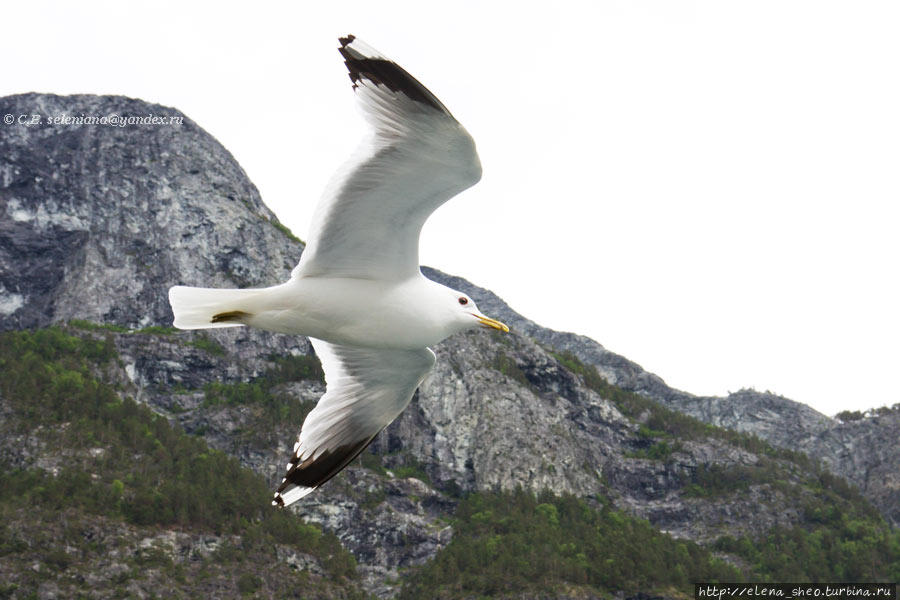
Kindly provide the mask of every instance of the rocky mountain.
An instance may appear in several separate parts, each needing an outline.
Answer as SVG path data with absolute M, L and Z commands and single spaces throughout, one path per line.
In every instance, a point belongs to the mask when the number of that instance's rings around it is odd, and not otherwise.
M 735 540 L 755 540 L 832 522 L 819 515 L 837 513 L 876 519 L 861 496 L 821 469 L 820 463 L 852 483 L 896 526 L 900 521 L 898 411 L 845 423 L 778 396 L 745 390 L 724 398 L 701 398 L 670 388 L 658 377 L 586 337 L 548 330 L 520 315 L 492 293 L 453 276 L 426 267 L 425 275 L 470 294 L 484 312 L 509 323 L 513 333 L 502 337 L 480 331 L 454 336 L 435 348 L 439 360 L 402 416 L 382 433 L 355 464 L 292 510 L 302 519 L 334 534 L 355 557 L 360 584 L 368 593 L 388 598 L 455 542 L 454 512 L 470 495 L 518 489 L 572 495 L 647 521 L 657 530 L 714 550 L 736 567 L 753 571 L 756 559 Z M 286 278 L 302 252 L 302 243 L 277 221 L 232 156 L 194 122 L 172 109 L 124 97 L 23 95 L 0 98 L 0 115 L 39 115 L 43 123 L 0 125 L 0 330 L 34 329 L 67 322 L 67 335 L 107 341 L 116 356 L 97 377 L 262 476 L 272 487 L 279 480 L 302 417 L 324 390 L 307 340 L 241 328 L 195 332 L 174 332 L 165 291 L 174 284 L 243 287 L 269 286 Z M 45 470 L 60 460 L 52 445 L 9 426 L 1 459 L 12 468 Z M 46 124 L 55 116 L 81 115 L 174 116 L 179 124 L 77 125 Z M 285 550 L 277 556 L 305 572 L 304 562 Z M 6 406 L 8 424 L 21 418 Z M 177 534 L 169 548 L 184 547 Z
M 777 447 L 801 451 L 822 462 L 828 469 L 856 485 L 894 526 L 900 526 L 900 428 L 900 404 L 846 421 L 826 416 L 806 405 L 772 393 L 743 389 L 723 397 L 696 396 L 667 386 L 663 380 L 630 360 L 608 350 L 592 339 L 572 333 L 549 330 L 518 314 L 494 294 L 463 280 L 426 267 L 422 270 L 431 278 L 466 292 L 488 313 L 507 323 L 516 331 L 544 346 L 560 352 L 569 352 L 583 362 L 596 368 L 599 374 L 612 384 L 655 400 L 668 408 L 710 424 L 756 436 Z

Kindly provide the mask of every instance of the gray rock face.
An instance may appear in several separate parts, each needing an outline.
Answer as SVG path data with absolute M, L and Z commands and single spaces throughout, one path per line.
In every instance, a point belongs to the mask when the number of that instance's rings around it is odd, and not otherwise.
M 878 414 L 855 421 L 840 423 L 814 436 L 800 440 L 799 448 L 811 456 L 819 458 L 833 471 L 856 485 L 865 492 L 866 496 L 894 526 L 900 526 L 900 441 L 900 405 L 895 405 L 889 410 L 881 410 Z
M 586 387 L 535 343 L 520 335 L 504 336 L 502 341 L 487 332 L 475 331 L 452 337 L 437 347 L 438 362 L 421 386 L 416 402 L 377 441 L 373 449 L 382 454 L 403 451 L 420 459 L 427 457 L 430 478 L 442 487 L 453 485 L 465 490 L 510 489 L 520 486 L 538 491 L 545 488 L 588 496 L 601 490 L 599 478 L 610 459 L 618 457 L 625 440 L 633 434 L 634 425 L 619 413 L 614 405 Z M 504 373 L 504 365 L 515 365 Z
M 804 449 L 864 489 L 888 517 L 898 519 L 900 458 L 896 443 L 900 422 L 894 414 L 845 425 L 783 398 L 744 390 L 727 398 L 700 398 L 670 388 L 658 377 L 586 337 L 549 330 L 514 312 L 498 297 L 459 278 L 426 268 L 425 275 L 470 294 L 482 310 L 508 323 L 514 332 L 504 336 L 478 330 L 455 336 L 435 348 L 439 360 L 407 410 L 376 439 L 366 455 L 293 510 L 333 531 L 356 556 L 369 591 L 383 597 L 394 595 L 400 571 L 430 559 L 453 535 L 447 521 L 461 491 L 502 488 L 550 489 L 590 497 L 599 493 L 674 535 L 703 542 L 724 534 L 758 533 L 775 524 L 797 522 L 800 509 L 778 489 L 761 484 L 726 499 L 693 497 L 684 490 L 693 473 L 700 467 L 749 468 L 763 459 L 718 439 L 690 439 L 677 444 L 666 461 L 646 458 L 651 441 L 640 427 L 650 417 L 630 418 L 560 363 L 551 352 L 570 352 L 613 383 L 710 423 L 753 433 L 783 447 Z M 185 116 L 181 126 L 0 126 L 0 329 L 35 327 L 76 318 L 136 329 L 172 323 L 165 292 L 173 284 L 245 287 L 271 285 L 287 277 L 303 247 L 284 232 L 229 153 Z M 277 483 L 301 423 L 279 422 L 257 431 L 254 406 L 207 406 L 203 401 L 205 384 L 250 381 L 272 368 L 274 356 L 312 353 L 305 338 L 235 328 L 201 333 L 112 333 L 122 364 L 111 377 L 142 402 Z M 26 95 L 0 98 L 0 114 L 57 114 L 182 115 L 171 109 L 120 97 Z M 2 456 L 18 465 L 50 464 L 54 458 L 24 437 Z M 298 381 L 279 389 L 301 401 L 315 401 L 323 391 L 319 381 Z M 285 562 L 303 563 L 303 556 L 284 556 Z M 220 345 L 222 352 L 210 352 L 208 339 Z
M 777 446 L 796 449 L 798 441 L 817 436 L 830 429 L 836 424 L 834 420 L 821 414 L 807 406 L 770 393 L 763 393 L 752 390 L 740 390 L 724 398 L 687 396 L 669 399 L 667 405 L 679 411 L 714 425 L 753 434 Z
M 274 285 L 297 263 L 301 249 L 274 225 L 278 223 L 233 157 L 208 134 L 176 110 L 122 97 L 23 95 L 0 98 L 0 114 L 53 116 L 94 115 L 144 116 L 150 114 L 183 119 L 182 125 L 2 125 L 0 137 L 0 328 L 29 327 L 75 318 L 139 327 L 171 324 L 166 292 L 169 286 L 180 283 L 224 287 Z
M 755 435 L 778 447 L 801 451 L 822 462 L 829 470 L 855 484 L 892 524 L 900 527 L 900 446 L 897 442 L 900 437 L 900 407 L 890 410 L 882 410 L 878 415 L 846 423 L 825 416 L 807 406 L 777 395 L 749 390 L 741 390 L 723 398 L 714 397 L 670 396 L 665 403 L 672 408 L 711 424 Z

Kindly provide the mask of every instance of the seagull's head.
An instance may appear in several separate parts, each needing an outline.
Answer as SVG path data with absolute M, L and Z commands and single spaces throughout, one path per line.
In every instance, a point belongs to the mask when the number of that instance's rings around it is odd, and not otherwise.
M 494 329 L 509 333 L 509 327 L 500 321 L 487 317 L 480 312 L 472 299 L 466 294 L 453 290 L 448 290 L 451 292 L 448 302 L 452 305 L 454 316 L 454 322 L 458 324 L 459 329 L 462 330 L 478 327 Z

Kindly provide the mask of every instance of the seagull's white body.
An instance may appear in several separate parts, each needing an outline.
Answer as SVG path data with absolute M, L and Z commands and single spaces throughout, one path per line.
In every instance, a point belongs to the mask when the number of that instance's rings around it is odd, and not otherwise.
M 318 277 L 293 278 L 286 283 L 268 288 L 226 291 L 239 292 L 223 305 L 220 293 L 227 290 L 177 287 L 172 288 L 171 299 L 176 315 L 174 326 L 184 329 L 224 326 L 247 325 L 281 333 L 300 334 L 338 344 L 399 349 L 415 349 L 434 345 L 452 334 L 478 324 L 478 319 L 466 314 L 460 315 L 453 304 L 458 301 L 459 293 L 453 291 L 448 304 L 448 288 L 418 274 L 407 279 L 396 281 L 369 279 Z M 189 302 L 198 297 L 198 291 L 210 291 L 215 303 L 202 308 L 201 323 L 190 322 L 191 310 L 178 311 L 184 294 Z M 209 315 L 238 310 L 247 314 L 240 322 L 210 323 Z M 368 300 L 363 303 L 359 302 L 360 297 Z
M 334 179 L 317 207 L 306 248 L 289 281 L 271 288 L 230 290 L 176 286 L 168 291 L 177 327 L 187 329 L 248 325 L 276 332 L 308 335 L 325 371 L 327 391 L 305 420 L 284 479 L 275 496 L 275 504 L 286 505 L 306 495 L 336 474 L 363 450 L 379 432 L 401 413 L 436 359 L 429 347 L 455 333 L 479 325 L 508 331 L 505 325 L 482 315 L 467 296 L 423 277 L 418 263 L 418 239 L 424 221 L 442 203 L 480 180 L 481 166 L 471 137 L 434 95 L 400 67 L 354 37 L 341 38 L 341 51 L 365 115 L 375 133 Z

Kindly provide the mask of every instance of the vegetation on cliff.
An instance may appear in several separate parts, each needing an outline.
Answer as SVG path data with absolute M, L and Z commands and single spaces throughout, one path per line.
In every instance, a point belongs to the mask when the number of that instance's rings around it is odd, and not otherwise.
M 143 528 L 147 535 L 164 530 L 211 534 L 224 541 L 214 557 L 218 570 L 227 562 L 243 573 L 266 572 L 264 564 L 276 562 L 277 546 L 314 557 L 330 578 L 338 580 L 355 577 L 355 561 L 333 536 L 270 504 L 271 493 L 262 477 L 241 466 L 236 459 L 208 447 L 202 439 L 188 435 L 104 381 L 103 376 L 117 356 L 111 339 L 89 334 L 79 336 L 57 327 L 33 331 L 13 331 L 0 334 L 0 395 L 12 418 L 5 420 L 3 434 L 28 438 L 39 456 L 54 465 L 50 468 L 14 468 L 5 464 L 0 472 L 0 514 L 7 525 L 0 531 L 0 555 L 37 554 L 55 578 L 76 577 L 78 560 L 98 553 L 74 532 L 65 543 L 41 547 L 29 522 L 62 519 L 82 523 L 122 523 L 122 529 Z M 285 569 L 283 576 L 300 587 L 310 576 Z M 46 579 L 11 577 L 11 585 L 28 587 Z M 171 559 L 160 559 L 160 564 L 178 575 Z M 118 587 L 130 579 L 120 577 L 109 585 Z M 185 578 L 181 591 L 195 590 Z

